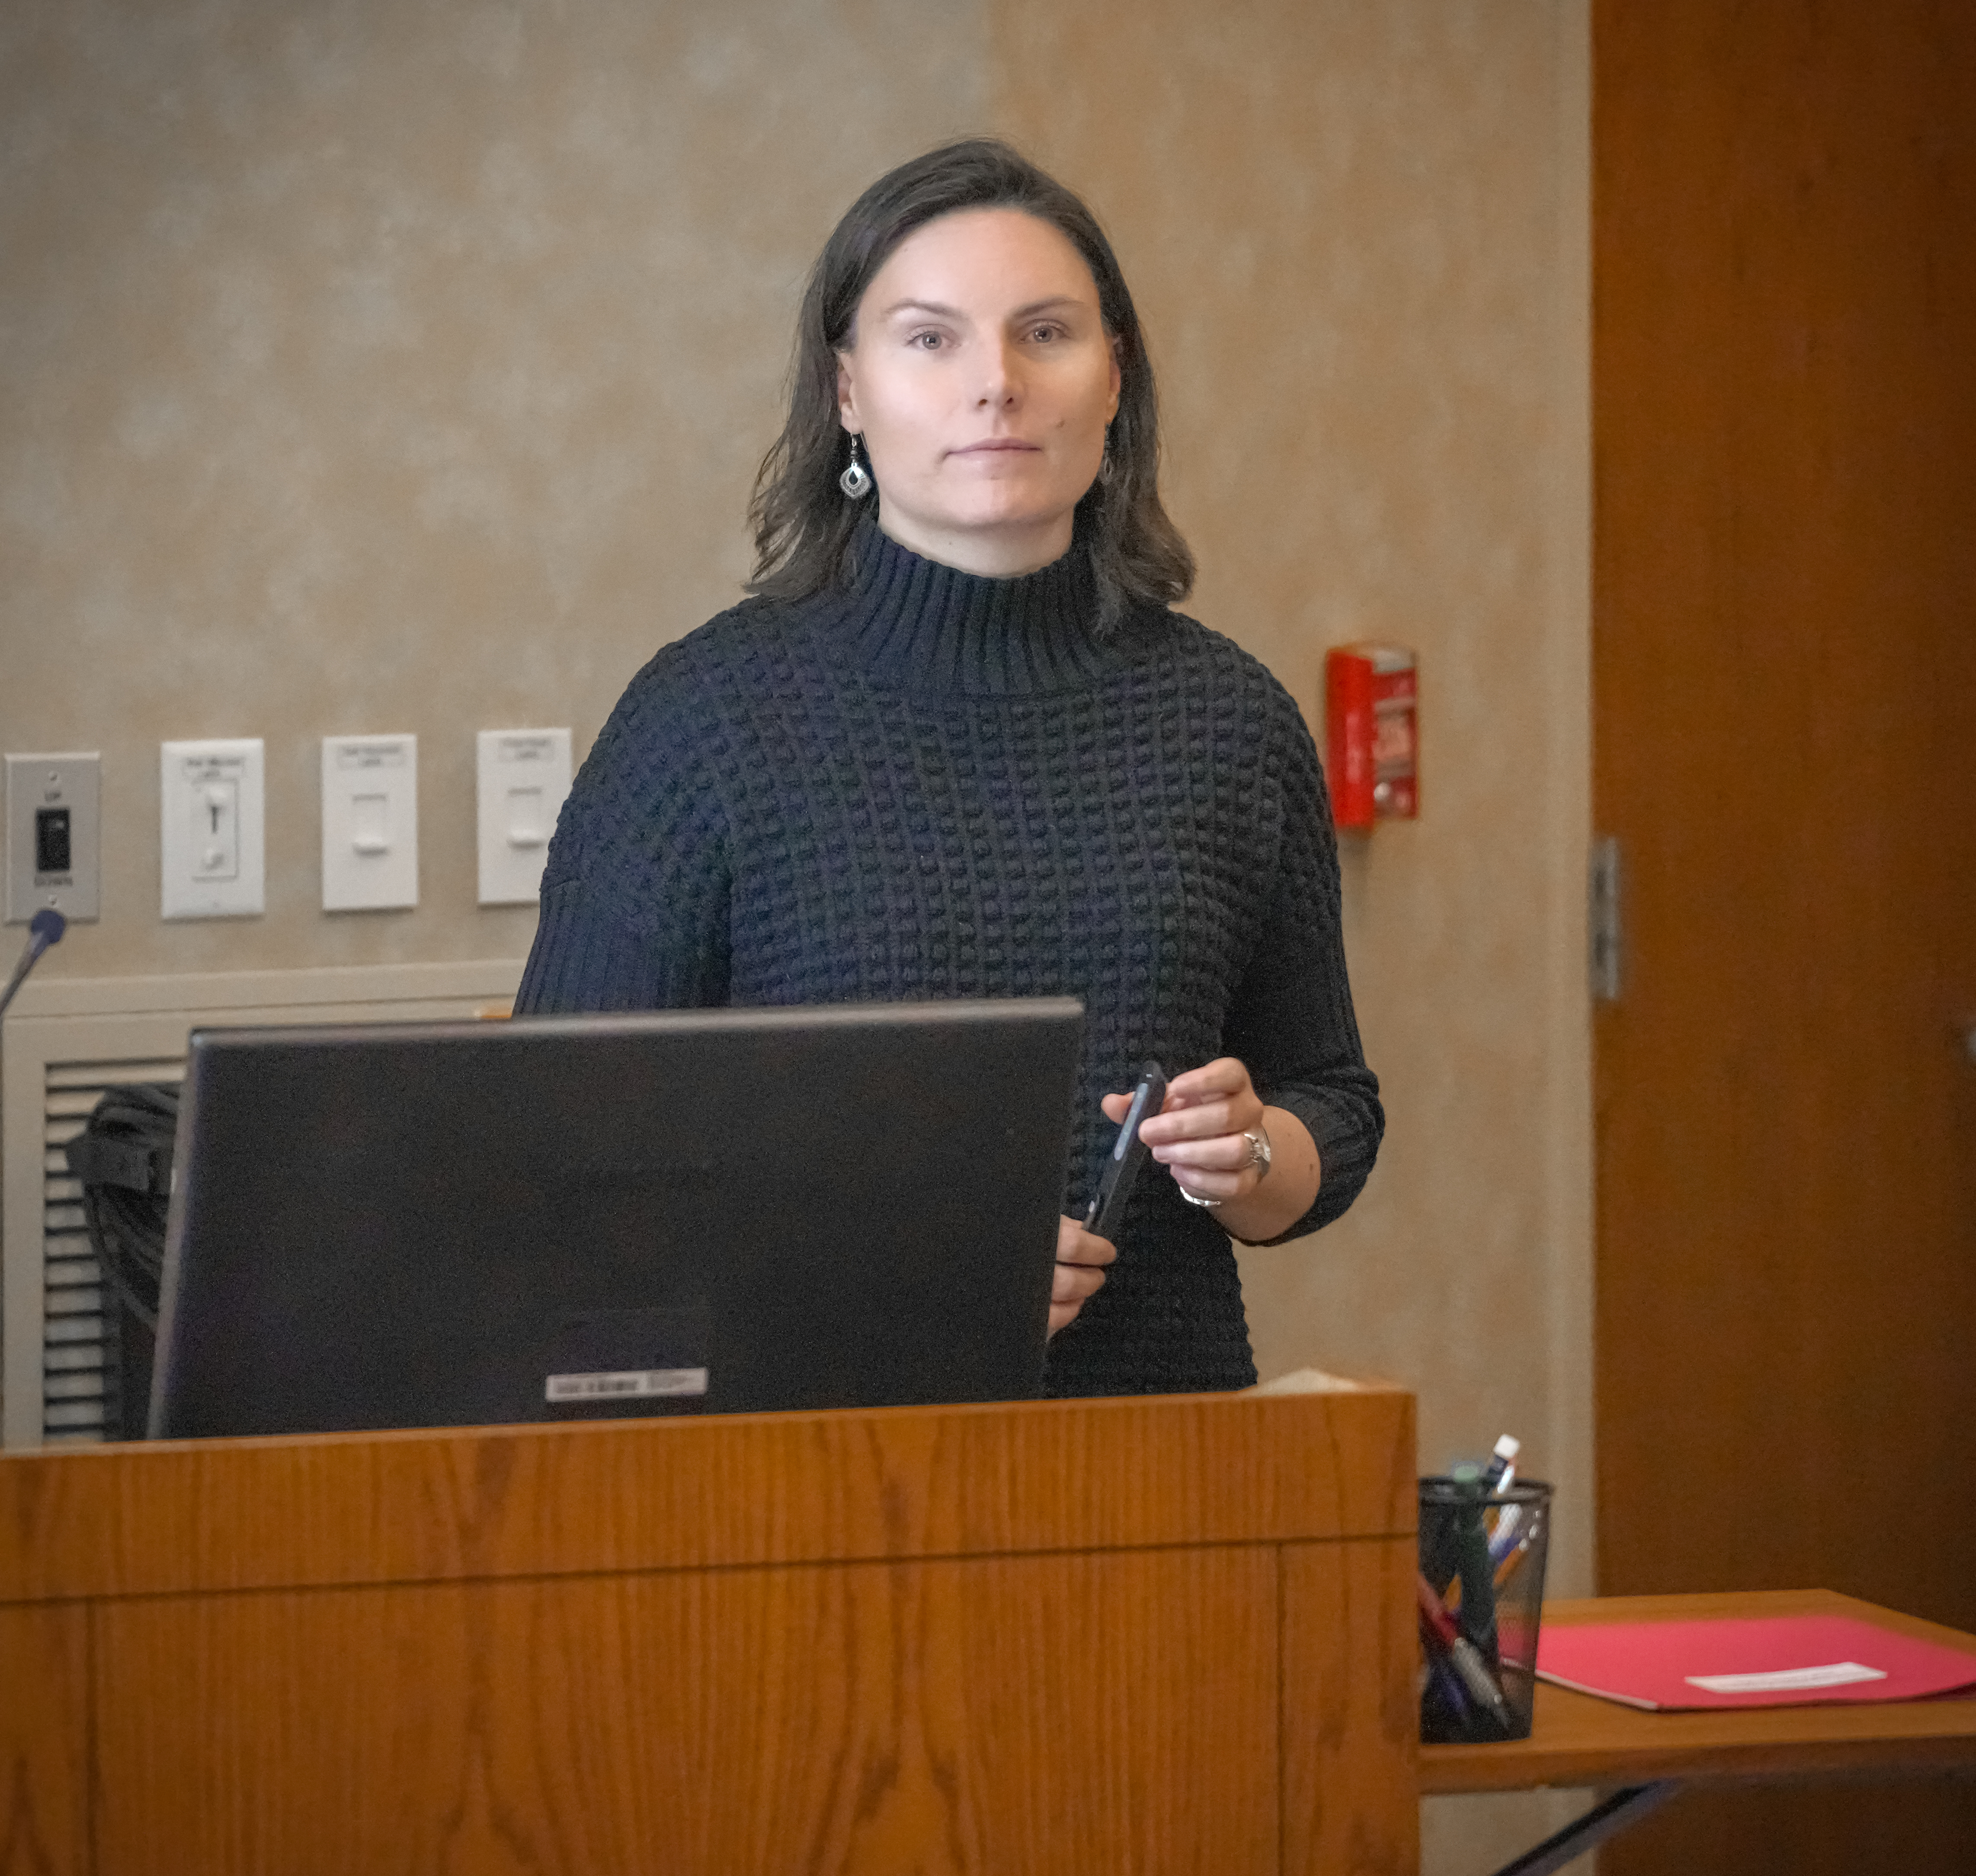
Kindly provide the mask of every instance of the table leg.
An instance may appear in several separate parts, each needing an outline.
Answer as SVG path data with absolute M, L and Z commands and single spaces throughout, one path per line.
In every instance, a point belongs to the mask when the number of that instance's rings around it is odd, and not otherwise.
M 1678 1792 L 1680 1782 L 1670 1779 L 1627 1788 L 1615 1792 L 1579 1818 L 1497 1871 L 1496 1876 L 1550 1876 L 1659 1806 Z

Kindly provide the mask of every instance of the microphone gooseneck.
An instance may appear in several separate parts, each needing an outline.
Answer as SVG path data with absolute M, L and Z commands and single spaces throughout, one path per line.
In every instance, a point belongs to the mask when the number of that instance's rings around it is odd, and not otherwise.
M 36 911 L 30 922 L 30 939 L 3 992 L 0 992 L 0 1015 L 3 1015 L 35 963 L 47 950 L 62 940 L 68 923 L 61 913 L 50 907 Z

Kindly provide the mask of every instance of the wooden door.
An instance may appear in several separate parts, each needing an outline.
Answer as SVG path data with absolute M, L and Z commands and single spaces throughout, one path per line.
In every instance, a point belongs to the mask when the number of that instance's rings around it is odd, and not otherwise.
M 1976 1066 L 1964 1052 L 1976 998 L 1976 14 L 1967 0 L 1594 0 L 1595 805 L 1600 828 L 1621 841 L 1627 950 L 1622 997 L 1597 1012 L 1599 1584 L 1608 1593 L 1823 1585 L 1976 1629 Z M 1606 1854 L 1608 1872 L 1968 1871 L 1976 1836 L 1976 1785 L 1687 1797 Z

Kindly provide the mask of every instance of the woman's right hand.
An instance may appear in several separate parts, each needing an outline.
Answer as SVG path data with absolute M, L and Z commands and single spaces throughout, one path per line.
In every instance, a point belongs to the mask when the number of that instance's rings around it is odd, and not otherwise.
M 1105 1267 L 1116 1259 L 1117 1250 L 1109 1241 L 1085 1229 L 1080 1221 L 1067 1216 L 1061 1217 L 1049 1320 L 1049 1335 L 1052 1337 L 1075 1318 L 1085 1302 L 1105 1281 Z

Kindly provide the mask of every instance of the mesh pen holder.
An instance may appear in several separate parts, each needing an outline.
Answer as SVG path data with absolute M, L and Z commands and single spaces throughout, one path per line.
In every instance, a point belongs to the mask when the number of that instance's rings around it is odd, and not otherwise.
M 1421 1736 L 1425 1743 L 1480 1743 L 1528 1737 L 1531 1729 L 1538 1639 L 1550 1529 L 1552 1487 L 1540 1481 L 1520 1481 L 1493 1495 L 1480 1483 L 1431 1476 L 1419 1480 L 1418 1550 L 1420 1566 Z

